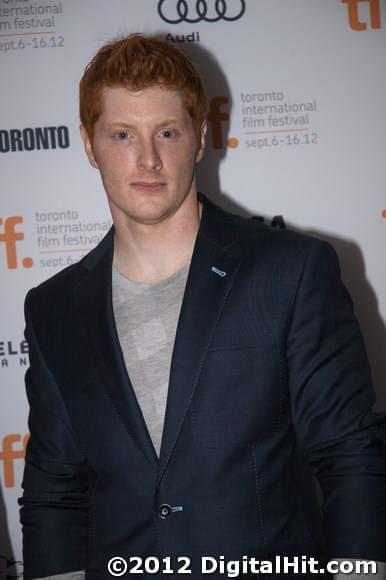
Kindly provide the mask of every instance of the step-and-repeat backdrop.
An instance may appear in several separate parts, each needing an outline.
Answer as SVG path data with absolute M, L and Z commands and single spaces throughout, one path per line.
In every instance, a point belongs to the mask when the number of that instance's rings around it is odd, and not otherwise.
M 86 162 L 78 131 L 78 81 L 87 62 L 105 41 L 134 31 L 156 33 L 186 49 L 201 69 L 210 93 L 209 132 L 206 157 L 199 169 L 200 189 L 229 210 L 267 221 L 273 227 L 293 228 L 331 241 L 340 256 L 344 280 L 350 290 L 365 337 L 379 399 L 378 409 L 386 409 L 386 262 L 386 0 L 0 0 L 0 69 L 1 73 L 0 144 L 0 270 L 1 274 L 0 329 L 0 579 L 22 577 L 21 535 L 16 498 L 20 497 L 24 451 L 28 436 L 24 375 L 28 362 L 28 347 L 23 337 L 23 303 L 26 290 L 83 257 L 104 235 L 112 223 L 98 174 Z

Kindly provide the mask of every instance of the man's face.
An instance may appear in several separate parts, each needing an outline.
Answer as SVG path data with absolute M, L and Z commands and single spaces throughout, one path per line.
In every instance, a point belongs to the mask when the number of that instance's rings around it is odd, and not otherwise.
M 190 116 L 185 108 L 178 92 L 154 86 L 138 92 L 130 92 L 124 88 L 104 88 L 102 95 L 102 105 L 101 114 L 94 127 L 94 136 L 91 142 L 83 126 L 81 132 L 90 163 L 100 171 L 114 221 L 127 218 L 131 221 L 142 224 L 157 224 L 175 214 L 184 202 L 196 196 L 195 165 L 202 157 L 206 126 L 202 128 L 200 145 L 198 144 Z

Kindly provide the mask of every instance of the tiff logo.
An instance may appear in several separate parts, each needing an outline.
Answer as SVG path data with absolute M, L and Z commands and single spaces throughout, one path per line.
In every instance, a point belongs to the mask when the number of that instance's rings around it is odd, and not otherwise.
M 29 434 L 24 435 L 24 437 L 18 434 L 11 434 L 3 437 L 2 450 L 0 450 L 0 461 L 3 461 L 4 485 L 7 488 L 11 488 L 15 486 L 15 474 L 14 461 L 18 459 L 24 459 L 27 443 L 30 436 Z M 14 443 L 21 443 L 18 449 L 14 449 Z
M 222 149 L 224 145 L 222 124 L 229 122 L 230 116 L 227 108 L 223 109 L 223 106 L 227 107 L 229 103 L 229 98 L 226 96 L 216 96 L 211 99 L 209 113 L 207 119 L 210 124 L 212 133 L 212 145 L 214 149 Z M 231 148 L 237 148 L 239 144 L 238 138 L 230 137 L 227 141 L 227 145 Z
M 24 233 L 20 231 L 16 231 L 16 226 L 23 223 L 23 218 L 20 216 L 11 216 L 3 220 L 4 219 L 0 218 L 0 226 L 3 226 L 3 230 L 0 234 L 0 241 L 5 244 L 6 263 L 8 269 L 14 269 L 18 268 L 17 249 L 17 242 L 25 239 Z M 33 265 L 33 260 L 29 257 L 25 257 L 22 261 L 23 268 L 31 268 Z
M 341 0 L 342 4 L 347 4 L 348 12 L 348 18 L 349 24 L 352 29 L 356 31 L 365 31 L 368 27 L 368 23 L 360 21 L 359 12 L 359 6 L 362 2 L 368 4 L 369 11 L 370 17 L 370 24 L 372 29 L 377 29 L 381 28 L 381 21 L 380 0 Z

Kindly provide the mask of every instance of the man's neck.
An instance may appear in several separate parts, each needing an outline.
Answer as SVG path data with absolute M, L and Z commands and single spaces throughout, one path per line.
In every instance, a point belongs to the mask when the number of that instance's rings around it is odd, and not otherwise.
M 135 227 L 126 220 L 122 219 L 115 219 L 114 266 L 122 275 L 133 281 L 147 283 L 157 283 L 171 276 L 187 264 L 191 258 L 202 213 L 202 203 L 197 201 L 188 212 L 183 213 L 177 217 L 173 216 L 159 224 L 148 227 Z

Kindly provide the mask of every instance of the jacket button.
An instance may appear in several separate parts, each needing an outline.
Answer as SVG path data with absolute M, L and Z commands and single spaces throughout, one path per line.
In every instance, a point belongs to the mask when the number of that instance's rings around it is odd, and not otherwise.
M 172 510 L 171 506 L 167 504 L 162 504 L 159 508 L 159 514 L 162 519 L 165 519 L 171 514 Z

